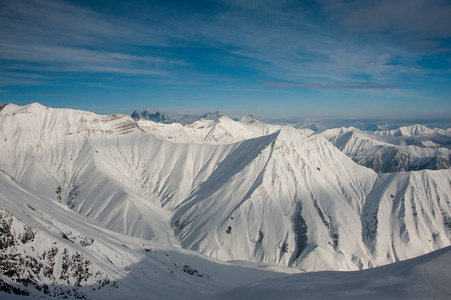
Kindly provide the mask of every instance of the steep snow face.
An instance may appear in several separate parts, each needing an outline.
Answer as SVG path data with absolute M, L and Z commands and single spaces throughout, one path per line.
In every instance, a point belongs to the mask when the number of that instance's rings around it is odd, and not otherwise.
M 422 141 L 418 143 L 418 146 L 424 148 L 436 149 L 441 147 L 441 145 L 432 141 Z
M 426 170 L 419 172 L 410 172 L 394 174 L 384 174 L 379 177 L 368 197 L 362 212 L 362 236 L 365 243 L 378 261 L 386 259 L 387 262 L 402 260 L 420 255 L 449 245 L 451 238 L 451 193 L 451 170 L 435 171 Z
M 347 258 L 339 252 L 349 251 L 368 257 L 366 250 L 361 238 L 360 213 L 366 196 L 370 191 L 376 176 L 371 170 L 358 166 L 329 143 L 312 131 L 284 128 L 274 134 L 240 143 L 238 148 L 225 159 L 205 182 L 201 184 L 175 212 L 173 221 L 183 246 L 225 260 L 243 259 L 253 261 L 263 261 L 275 264 L 299 266 L 310 270 L 319 269 L 340 269 L 359 268 L 352 261 L 351 255 Z
M 307 270 L 346 270 L 364 268 L 396 261 L 449 245 L 450 188 L 449 183 L 450 171 L 411 173 L 407 176 L 395 174 L 391 177 L 378 176 L 373 170 L 358 165 L 321 136 L 312 131 L 266 125 L 249 116 L 236 122 L 226 117 L 199 120 L 188 126 L 177 124 L 162 124 L 140 120 L 136 122 L 126 115 L 102 116 L 80 111 L 53 109 L 34 104 L 25 107 L 7 106 L 0 113 L 0 168 L 28 188 L 91 218 L 107 228 L 127 235 L 195 250 L 222 260 L 244 260 L 296 267 Z M 393 185 L 391 194 L 431 213 L 436 217 L 399 218 L 398 201 L 387 202 L 384 187 Z M 406 232 L 410 238 L 397 239 L 395 235 Z M 393 243 L 389 247 L 382 242 L 388 235 Z M 435 194 L 441 201 L 428 202 Z M 391 222 L 387 227 L 379 226 L 380 222 Z M 428 240 L 434 234 L 436 239 Z
M 89 299 L 187 299 L 242 299 L 257 298 L 261 299 L 288 298 L 347 298 L 351 295 L 367 298 L 404 299 L 445 298 L 451 293 L 449 289 L 450 273 L 450 248 L 445 248 L 425 256 L 379 268 L 356 272 L 325 272 L 300 274 L 294 269 L 240 263 L 240 265 L 218 261 L 184 249 L 122 235 L 104 228 L 97 223 L 70 210 L 65 206 L 18 183 L 4 173 L 0 173 L 0 298 L 9 300 L 11 294 L 45 297 L 63 297 Z
M 122 136 L 135 136 L 140 133 L 135 123 L 126 115 L 102 116 L 79 111 L 50 109 L 37 104 L 33 104 L 26 107 L 7 107 L 1 112 L 0 125 L 2 140 L 0 168 L 28 187 L 55 199 L 65 203 L 75 210 L 96 220 L 109 228 L 125 234 L 150 239 L 161 239 L 165 242 L 177 242 L 170 233 L 172 231 L 168 224 L 171 213 L 153 204 L 126 186 L 134 179 L 124 175 L 121 168 L 129 162 L 123 158 L 112 155 L 118 153 L 117 145 Z M 101 145 L 110 156 L 107 160 L 100 150 Z M 131 157 L 134 153 L 127 152 Z
M 246 283 L 267 278 L 280 277 L 285 274 L 296 273 L 294 269 L 273 268 L 266 266 L 250 266 L 244 267 L 222 262 L 179 248 L 122 235 L 105 229 L 97 223 L 70 210 L 65 206 L 19 184 L 0 171 L 0 298 L 7 297 L 4 292 L 21 295 L 79 298 L 110 299 L 148 299 L 150 295 L 154 299 L 192 299 L 218 292 Z
M 380 173 L 430 169 L 434 170 L 439 169 L 447 169 L 451 167 L 451 150 L 429 140 L 420 140 L 426 138 L 431 138 L 431 136 L 421 136 L 408 142 L 417 145 L 407 145 L 405 139 L 381 136 L 375 133 L 361 131 L 352 127 L 350 128 L 331 129 L 320 134 L 331 142 L 344 153 L 350 157 L 357 163 L 364 166 L 369 167 Z
M 171 209 L 188 196 L 191 190 L 208 177 L 219 162 L 237 146 L 233 145 L 218 146 L 187 144 L 176 144 L 163 141 L 141 131 L 136 127 L 129 117 L 124 116 L 109 123 L 111 118 L 75 111 L 48 109 L 36 104 L 24 108 L 14 107 L 2 111 L 0 127 L 3 136 L 1 169 L 12 175 L 23 184 L 62 202 L 79 212 L 92 218 L 111 229 L 128 235 L 178 244 L 171 232 L 170 221 L 172 213 L 161 206 Z M 123 135 L 124 122 L 131 128 Z M 78 125 L 77 131 L 71 130 Z
M 313 132 L 284 128 L 277 133 L 260 139 L 250 140 L 240 145 L 236 155 L 231 155 L 215 171 L 181 206 L 174 214 L 174 222 L 183 246 L 225 260 L 241 259 L 250 260 L 262 260 L 270 263 L 296 266 L 304 270 L 347 269 L 365 268 L 392 262 L 425 253 L 449 244 L 450 189 L 449 182 L 449 171 L 434 173 L 414 173 L 407 177 L 400 175 L 388 180 L 383 177 L 376 180 L 377 175 L 368 169 L 358 167 L 335 148 Z M 380 187 L 396 183 L 407 186 L 410 190 L 394 189 L 400 198 L 404 197 L 424 208 L 419 220 L 402 219 L 396 202 L 389 202 L 388 219 L 382 221 L 390 226 L 377 232 L 378 219 L 388 215 L 376 215 L 387 203 L 374 201 L 390 197 L 383 193 Z M 401 233 L 394 229 L 401 227 L 410 232 L 412 239 L 390 241 L 390 249 L 384 248 L 386 256 L 379 256 L 377 248 L 370 242 L 376 234 L 383 244 L 387 234 L 394 238 Z M 426 202 L 432 197 L 443 199 L 436 203 Z M 418 233 L 417 226 L 420 222 L 422 232 Z M 435 218 L 430 220 L 427 214 L 434 214 Z M 437 239 L 439 227 L 442 240 Z M 229 166 L 240 166 L 234 169 Z

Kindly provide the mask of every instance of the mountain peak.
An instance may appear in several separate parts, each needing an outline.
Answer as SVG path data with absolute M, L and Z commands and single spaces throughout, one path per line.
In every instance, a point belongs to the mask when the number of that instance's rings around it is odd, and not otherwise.
M 424 125 L 418 124 L 414 124 L 414 125 L 402 127 L 400 129 L 402 135 L 419 135 L 425 133 L 431 133 L 435 131 L 429 128 Z
M 384 133 L 386 135 L 401 136 L 405 136 L 409 137 L 418 136 L 424 134 L 434 133 L 435 131 L 434 130 L 429 128 L 424 125 L 420 124 L 415 124 L 413 125 L 400 127 L 397 129 L 391 130 Z
M 217 120 L 223 116 L 225 116 L 218 111 L 215 111 L 213 112 L 209 112 L 202 116 L 201 119 L 210 120 L 214 121 Z
M 27 110 L 31 110 L 33 111 L 46 109 L 50 108 L 48 106 L 44 106 L 39 103 L 35 102 L 30 104 L 26 106 L 25 106 Z
M 250 114 L 249 114 L 242 116 L 239 120 L 240 123 L 249 124 L 253 123 L 257 121 L 257 119 L 254 115 Z
M 148 108 L 147 108 L 142 111 L 138 110 L 136 110 L 132 113 L 131 117 L 136 120 L 143 119 L 152 121 L 158 123 L 162 123 L 167 124 L 175 122 L 176 121 L 172 118 L 158 111 L 154 111 Z

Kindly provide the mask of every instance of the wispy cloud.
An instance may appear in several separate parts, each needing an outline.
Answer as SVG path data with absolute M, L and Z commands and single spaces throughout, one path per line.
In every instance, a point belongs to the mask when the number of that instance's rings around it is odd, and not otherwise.
M 421 54 L 408 51 L 391 43 L 383 43 L 377 41 L 353 39 L 345 37 L 336 25 L 335 29 L 327 18 L 312 19 L 309 8 L 298 5 L 291 1 L 282 1 L 277 5 L 264 6 L 259 8 L 249 5 L 230 5 L 229 9 L 219 13 L 217 18 L 210 22 L 201 22 L 196 29 L 199 35 L 203 37 L 203 41 L 212 45 L 228 45 L 227 51 L 248 59 L 245 63 L 250 67 L 273 77 L 285 80 L 307 81 L 316 78 L 322 81 L 357 80 L 363 75 L 368 80 L 376 81 L 392 79 L 398 79 L 403 76 L 425 75 L 416 62 L 422 58 Z
M 24 85 L 36 85 L 47 84 L 53 81 L 54 79 L 53 77 L 29 72 L 17 72 L 9 70 L 5 70 L 0 72 L 0 86 Z
M 377 89 L 385 89 L 396 88 L 400 86 L 389 84 L 378 83 L 370 82 L 364 82 L 349 84 L 332 84 L 310 83 L 298 83 L 276 82 L 266 82 L 265 86 L 285 88 L 300 88 L 323 89 L 337 89 L 354 90 Z
M 137 63 L 162 64 L 169 64 L 184 65 L 185 63 L 175 60 L 167 60 L 160 57 L 133 55 L 124 53 L 101 50 L 94 50 L 82 48 L 47 45 L 43 46 L 39 45 L 31 45 L 3 44 L 0 50 L 0 57 L 10 60 L 44 63 L 64 63 L 68 65 L 79 65 L 83 64 L 90 65 L 94 64 L 101 65 L 115 65 L 128 64 L 132 62 Z
M 4 1 L 0 13 L 0 61 L 20 62 L 20 69 L 32 70 L 39 67 L 41 71 L 56 72 L 85 72 L 151 76 L 167 76 L 170 68 L 187 66 L 190 64 L 180 59 L 169 58 L 151 54 L 147 51 L 140 51 L 130 45 L 142 43 L 148 46 L 163 45 L 164 36 L 160 33 L 153 34 L 154 30 L 147 28 L 142 24 L 121 18 L 97 13 L 89 9 L 80 7 L 61 1 L 46 0 L 42 1 L 24 0 Z
M 223 65 L 227 54 L 229 65 L 235 64 L 256 73 L 257 80 L 273 80 L 277 82 L 306 82 L 295 87 L 319 89 L 366 90 L 397 88 L 385 82 L 400 82 L 442 72 L 433 68 L 429 69 L 419 63 L 428 54 L 420 49 L 433 49 L 436 55 L 446 55 L 449 45 L 442 45 L 439 39 L 451 37 L 451 6 L 448 1 L 436 0 L 365 1 L 361 0 L 273 1 L 212 1 L 207 8 L 187 3 L 166 3 L 135 2 L 120 13 L 114 12 L 114 8 L 100 12 L 93 7 L 78 5 L 73 2 L 46 0 L 5 0 L 0 11 L 0 61 L 7 61 L 12 68 L 0 78 L 1 85 L 52 81 L 48 79 L 28 78 L 13 76 L 14 71 L 60 73 L 67 77 L 69 73 L 109 74 L 134 77 L 143 82 L 182 84 L 189 82 L 196 84 L 209 83 L 214 76 L 220 82 L 236 74 L 222 74 L 220 66 L 211 71 L 204 64 Z M 216 49 L 219 54 L 215 57 L 201 57 L 202 49 Z M 386 38 L 374 35 L 393 32 L 402 39 Z M 356 84 L 334 84 L 334 82 L 353 82 Z

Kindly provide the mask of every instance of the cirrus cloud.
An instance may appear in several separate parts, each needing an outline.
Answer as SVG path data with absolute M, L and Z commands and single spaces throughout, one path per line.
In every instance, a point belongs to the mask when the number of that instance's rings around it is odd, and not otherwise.
M 370 82 L 364 82 L 348 84 L 333 84 L 311 83 L 299 83 L 277 82 L 268 82 L 264 84 L 265 86 L 285 88 L 300 88 L 323 89 L 336 89 L 355 90 L 378 89 L 384 89 L 395 88 L 400 87 L 397 85 L 380 83 Z

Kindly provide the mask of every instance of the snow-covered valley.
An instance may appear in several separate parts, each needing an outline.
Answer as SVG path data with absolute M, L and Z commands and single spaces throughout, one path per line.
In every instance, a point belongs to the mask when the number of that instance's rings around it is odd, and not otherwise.
M 0 110 L 0 204 L 2 220 L 2 283 L 5 288 L 25 290 L 35 294 L 81 296 L 122 299 L 129 295 L 144 296 L 151 293 L 156 298 L 195 298 L 220 293 L 254 281 L 285 276 L 289 273 L 320 271 L 346 271 L 372 268 L 419 256 L 449 246 L 451 242 L 451 171 L 447 165 L 433 170 L 381 173 L 356 163 L 360 155 L 373 160 L 374 147 L 386 144 L 400 133 L 385 134 L 384 141 L 366 138 L 356 130 L 333 130 L 318 134 L 311 130 L 263 123 L 248 115 L 236 121 L 224 116 L 198 120 L 184 125 L 175 122 L 168 124 L 133 119 L 125 115 L 102 116 L 83 111 L 48 108 L 35 103 L 24 107 L 9 105 Z M 403 145 L 418 157 L 449 157 L 449 150 L 437 139 L 422 140 L 424 147 Z M 449 259 L 449 251 L 440 253 Z M 285 282 L 296 282 L 294 276 Z M 450 135 L 443 130 L 440 137 Z

